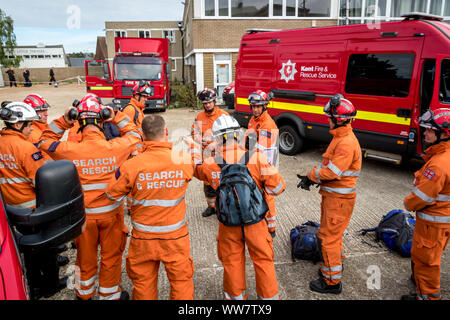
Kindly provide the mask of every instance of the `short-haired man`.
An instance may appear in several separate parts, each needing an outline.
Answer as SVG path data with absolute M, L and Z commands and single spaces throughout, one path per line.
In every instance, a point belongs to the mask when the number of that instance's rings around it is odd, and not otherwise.
M 144 140 L 144 148 L 143 152 L 125 162 L 117 171 L 115 177 L 110 183 L 107 189 L 107 198 L 120 202 L 127 194 L 131 199 L 131 216 L 133 228 L 127 259 L 127 272 L 134 285 L 132 298 L 136 300 L 154 300 L 158 298 L 157 282 L 160 263 L 164 264 L 171 287 L 170 296 L 171 300 L 190 300 L 194 298 L 193 274 L 194 266 L 190 253 L 190 243 L 186 215 L 185 193 L 189 182 L 192 178 L 194 169 L 190 155 L 172 150 L 172 143 L 168 143 L 168 131 L 164 119 L 159 115 L 149 115 L 144 118 L 142 125 Z

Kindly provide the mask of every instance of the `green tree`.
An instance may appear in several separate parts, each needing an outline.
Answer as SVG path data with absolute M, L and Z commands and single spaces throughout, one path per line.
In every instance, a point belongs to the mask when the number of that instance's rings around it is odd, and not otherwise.
M 16 38 L 14 33 L 13 20 L 10 16 L 7 16 L 0 8 L 0 64 L 6 67 L 13 66 L 18 67 L 22 58 L 21 56 L 14 56 L 14 51 L 13 51 L 16 46 Z

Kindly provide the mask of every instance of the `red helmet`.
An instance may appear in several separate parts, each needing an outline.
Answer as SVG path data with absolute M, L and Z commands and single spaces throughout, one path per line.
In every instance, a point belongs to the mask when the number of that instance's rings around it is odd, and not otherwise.
M 201 102 L 202 103 L 207 103 L 216 100 L 216 94 L 214 90 L 208 88 L 204 88 L 203 90 L 198 93 L 198 98 Z
M 47 110 L 51 107 L 50 106 L 46 100 L 41 96 L 38 94 L 30 94 L 24 99 L 24 103 L 26 103 L 33 107 L 35 111 L 40 111 Z
M 340 120 L 347 120 L 355 118 L 356 114 L 356 109 L 352 103 L 348 100 L 344 98 L 341 94 L 337 94 L 331 98 L 324 108 L 324 112 L 326 116 Z
M 419 119 L 419 125 L 423 127 L 428 128 L 435 130 L 439 132 L 444 132 L 450 135 L 450 108 L 440 108 L 433 110 L 427 110 Z
M 142 80 L 140 80 L 139 83 L 134 86 L 132 90 L 132 94 L 134 95 L 136 94 L 144 96 L 151 96 L 152 94 L 151 85 L 148 81 Z
M 257 90 L 249 95 L 248 100 L 250 105 L 262 105 L 264 106 L 268 104 L 269 102 L 269 98 L 267 94 L 263 91 L 261 90 Z
M 101 119 L 101 115 L 100 115 L 102 108 L 102 107 L 98 100 L 94 97 L 87 97 L 85 96 L 78 105 L 77 107 L 78 115 L 78 119 L 80 120 L 92 118 L 90 119 L 96 119 L 100 120 Z

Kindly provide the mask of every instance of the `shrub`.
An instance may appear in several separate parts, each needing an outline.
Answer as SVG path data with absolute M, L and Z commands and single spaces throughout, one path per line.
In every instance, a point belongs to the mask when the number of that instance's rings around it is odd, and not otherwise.
M 181 108 L 185 107 L 189 108 L 198 109 L 199 107 L 198 101 L 196 96 L 195 89 L 192 84 L 185 84 L 187 85 L 180 84 L 176 85 L 174 82 L 171 91 L 171 102 L 169 108 Z

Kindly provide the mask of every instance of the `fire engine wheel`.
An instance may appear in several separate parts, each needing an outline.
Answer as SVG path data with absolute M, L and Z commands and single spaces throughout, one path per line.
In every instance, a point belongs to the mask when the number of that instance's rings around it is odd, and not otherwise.
M 303 140 L 295 129 L 289 125 L 284 125 L 279 130 L 279 148 L 281 153 L 288 155 L 294 155 L 298 153 L 301 149 L 303 145 Z

